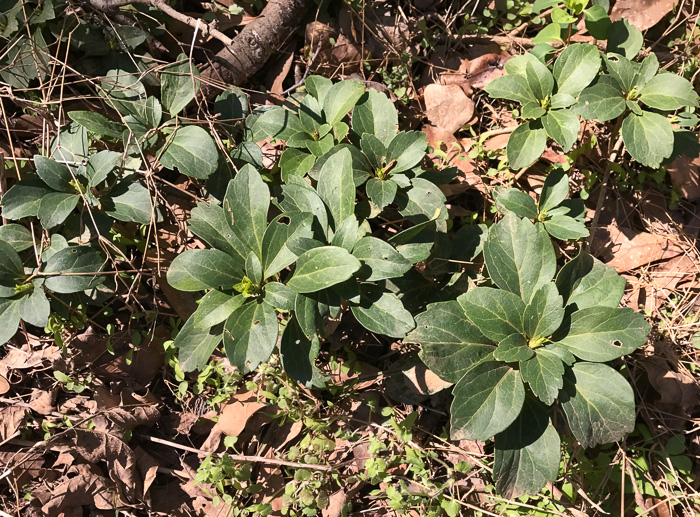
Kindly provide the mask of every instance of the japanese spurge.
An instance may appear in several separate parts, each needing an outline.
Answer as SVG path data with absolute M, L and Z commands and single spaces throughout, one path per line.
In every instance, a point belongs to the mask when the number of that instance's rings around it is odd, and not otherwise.
M 633 392 L 624 377 L 605 363 L 630 353 L 645 342 L 651 328 L 643 316 L 627 308 L 618 308 L 626 282 L 613 269 L 582 253 L 557 273 L 554 249 L 543 227 L 509 213 L 489 230 L 484 249 L 485 264 L 495 287 L 474 287 L 454 301 L 434 303 L 416 317 L 416 329 L 407 336 L 406 341 L 422 344 L 422 360 L 443 379 L 455 383 L 451 413 L 451 438 L 485 440 L 495 436 L 495 457 L 494 474 L 498 491 L 506 497 L 536 492 L 557 476 L 560 459 L 560 439 L 550 419 L 557 408 L 562 408 L 574 437 L 585 447 L 621 439 L 634 428 L 635 417 Z

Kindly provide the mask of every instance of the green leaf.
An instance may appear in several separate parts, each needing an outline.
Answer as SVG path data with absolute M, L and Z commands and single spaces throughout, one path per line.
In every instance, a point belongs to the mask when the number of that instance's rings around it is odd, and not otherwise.
M 546 338 L 555 332 L 561 324 L 564 318 L 564 310 L 563 299 L 559 293 L 554 283 L 550 282 L 541 286 L 534 294 L 530 302 L 525 309 L 523 321 L 526 335 L 531 338 Z
M 295 211 L 312 213 L 316 218 L 324 234 L 328 235 L 328 212 L 324 203 L 315 190 L 303 180 L 299 177 L 299 181 L 282 186 L 282 196 L 280 205 L 285 212 Z
M 237 268 L 242 269 L 247 252 L 246 246 L 234 235 L 231 227 L 228 221 L 226 212 L 220 207 L 214 204 L 208 205 L 204 203 L 199 203 L 196 207 L 192 209 L 190 219 L 188 223 L 188 229 L 211 246 L 220 250 L 231 256 L 235 261 Z
M 552 9 L 550 15 L 553 23 L 569 25 L 575 22 L 576 18 L 567 13 L 564 9 L 557 7 Z
M 71 173 L 65 165 L 59 163 L 52 159 L 39 155 L 34 155 L 34 161 L 38 176 L 50 187 L 57 191 L 75 193 L 76 190 L 71 183 L 73 180 Z
M 556 169 L 549 173 L 544 183 L 540 197 L 539 204 L 539 211 L 543 212 L 547 212 L 560 205 L 566 198 L 569 192 L 569 178 L 567 172 L 560 169 Z
M 223 337 L 226 354 L 232 365 L 237 367 L 241 372 L 246 373 L 253 370 L 262 362 L 267 361 L 271 354 L 277 342 L 279 331 L 279 327 L 277 315 L 274 309 L 271 305 L 253 300 L 238 308 L 230 315 L 225 324 Z
M 487 287 L 476 287 L 459 296 L 457 300 L 464 310 L 468 319 L 477 326 L 485 336 L 495 341 L 503 340 L 515 333 L 523 334 L 523 317 L 525 309 L 525 305 L 519 296 L 504 290 Z
M 122 156 L 121 154 L 113 151 L 103 150 L 89 157 L 85 170 L 85 175 L 88 181 L 88 186 L 95 187 L 107 179 L 108 175 L 121 160 Z
M 14 284 L 22 280 L 25 276 L 24 269 L 21 258 L 15 249 L 7 242 L 0 240 L 0 256 L 4 257 L 0 262 L 0 276 L 5 281 L 9 282 L 8 287 L 14 287 Z
M 577 310 L 601 306 L 614 308 L 618 306 L 623 295 L 626 282 L 623 276 L 618 275 L 614 268 L 608 266 L 586 253 L 580 252 L 578 256 L 563 266 L 557 275 L 556 284 L 567 306 L 574 306 Z
M 301 294 L 297 294 L 296 297 L 294 310 L 296 319 L 299 324 L 300 328 L 308 339 L 313 339 L 318 335 L 320 324 L 320 316 L 318 310 L 318 303 L 313 299 Z
M 76 207 L 81 198 L 79 194 L 73 194 L 57 192 L 52 192 L 44 196 L 41 200 L 38 213 L 39 218 L 43 227 L 47 229 L 50 229 L 64 222 Z
M 197 309 L 193 315 L 193 323 L 195 328 L 200 329 L 208 329 L 225 321 L 233 311 L 242 305 L 246 300 L 244 296 L 240 294 L 235 296 L 229 295 L 217 290 L 211 290 L 200 300 Z
M 656 113 L 643 111 L 641 116 L 631 114 L 626 117 L 622 123 L 621 132 L 626 149 L 633 158 L 643 165 L 657 169 L 665 159 L 671 156 L 673 151 L 674 139 L 672 127 L 668 119 Z
M 360 146 L 362 151 L 365 155 L 371 166 L 375 169 L 383 168 L 385 164 L 385 159 L 387 155 L 387 151 L 386 147 L 378 138 L 373 135 L 365 132 L 360 139 Z
M 645 344 L 651 328 L 642 315 L 629 308 L 597 307 L 590 307 L 573 312 L 568 329 L 564 328 L 554 336 L 554 340 L 569 350 L 576 356 L 586 361 L 605 362 L 628 354 Z
M 510 426 L 520 413 L 525 399 L 525 390 L 519 372 L 499 362 L 486 361 L 477 365 L 466 373 L 453 390 L 454 399 L 451 408 L 451 426 L 450 437 L 454 440 L 466 439 L 484 441 L 501 432 Z
M 247 258 L 249 251 L 254 251 L 258 256 L 262 255 L 263 238 L 267 227 L 267 219 L 270 202 L 270 194 L 268 186 L 264 182 L 260 174 L 251 165 L 245 165 L 229 184 L 223 202 L 223 207 L 230 220 L 232 232 L 245 247 L 243 258 Z
M 56 276 L 48 276 L 45 280 L 44 287 L 56 293 L 71 293 L 83 291 L 96 286 L 104 280 L 102 276 L 96 275 L 102 268 L 104 261 L 100 254 L 88 246 L 77 246 L 63 249 L 57 252 L 47 261 L 44 274 L 56 274 Z
M 547 111 L 539 104 L 536 102 L 529 102 L 524 104 L 521 108 L 521 117 L 524 119 L 538 119 L 544 115 Z
M 352 254 L 364 264 L 358 272 L 358 276 L 368 281 L 376 281 L 391 278 L 400 277 L 412 267 L 412 264 L 406 259 L 390 244 L 380 239 L 370 236 L 366 236 L 359 240 L 353 250 Z
M 194 97 L 200 86 L 199 73 L 197 68 L 183 52 L 177 58 L 176 63 L 161 70 L 161 100 L 164 107 L 172 116 L 176 115 L 186 107 Z
M 532 40 L 533 43 L 547 43 L 555 41 L 562 41 L 561 34 L 561 26 L 556 23 L 552 23 L 547 25 L 542 29 L 538 33 Z
M 491 98 L 501 98 L 518 102 L 524 104 L 532 102 L 536 103 L 537 99 L 530 89 L 526 79 L 520 75 L 508 74 L 496 78 L 488 83 L 484 89 Z
M 504 431 L 496 436 L 495 441 L 494 468 L 493 475 L 496 482 L 496 490 L 503 498 L 512 499 L 527 494 L 535 495 L 549 482 L 555 481 L 558 475 L 561 455 L 559 435 L 551 423 L 546 410 L 536 401 L 528 397 L 525 401 L 522 412 L 516 420 Z
M 177 289 L 184 291 L 199 291 L 211 288 L 219 288 L 230 289 L 242 280 L 243 275 L 239 264 L 229 255 L 216 249 L 187 250 L 174 259 L 167 273 L 168 283 Z
M 2 198 L 2 216 L 11 220 L 17 220 L 26 217 L 37 216 L 42 198 L 52 192 L 45 184 L 44 182 L 37 178 L 28 178 L 20 181 L 14 185 L 6 192 Z
M 248 256 L 246 260 L 245 267 L 246 276 L 255 284 L 260 284 L 263 280 L 262 264 L 259 258 L 255 252 L 251 251 Z
M 156 216 L 156 208 L 151 204 L 156 202 L 152 199 L 149 190 L 139 183 L 127 179 L 118 184 L 110 193 L 109 197 L 104 198 L 102 202 L 102 207 L 105 213 L 120 221 L 129 222 L 134 222 L 142 224 L 149 224 Z
M 304 151 L 293 148 L 287 148 L 280 157 L 279 164 L 281 171 L 281 177 L 283 182 L 287 182 L 290 176 L 298 176 L 302 177 L 306 175 L 312 167 L 316 161 L 316 157 Z
M 182 174 L 199 179 L 206 179 L 217 169 L 218 155 L 217 149 L 213 139 L 202 127 L 191 125 L 182 126 L 170 137 L 160 157 L 160 162 L 168 169 L 178 169 Z
M 556 258 L 551 241 L 543 229 L 535 226 L 528 219 L 521 219 L 513 214 L 507 214 L 503 220 L 491 227 L 484 248 L 484 255 L 489 274 L 495 283 L 500 287 L 518 295 L 525 303 L 529 302 L 533 294 L 540 286 L 549 282 L 554 276 L 556 269 Z
M 294 275 L 288 282 L 289 287 L 298 293 L 312 293 L 344 281 L 352 277 L 355 272 L 361 267 L 360 261 L 343 248 L 332 246 L 324 246 L 309 250 L 297 259 Z
M 547 67 L 535 58 L 530 60 L 526 65 L 526 78 L 529 88 L 532 92 L 538 101 L 542 101 L 548 97 L 552 92 L 554 87 L 554 80 L 552 74 Z
M 561 109 L 557 110 L 552 110 L 542 117 L 542 124 L 548 136 L 557 142 L 567 153 L 578 139 L 580 128 L 580 122 L 577 116 L 571 111 L 567 109 Z
M 370 178 L 365 185 L 367 195 L 374 205 L 376 205 L 378 210 L 382 211 L 387 206 L 393 202 L 396 196 L 398 186 L 396 182 L 390 179 L 380 180 L 376 178 Z
M 287 140 L 295 135 L 299 133 L 306 133 L 305 129 L 296 115 L 286 109 L 279 107 L 274 107 L 265 111 L 255 122 L 255 127 L 258 128 L 269 137 L 280 140 Z
M 69 169 L 75 172 L 78 168 L 78 164 L 82 163 L 88 156 L 88 139 L 86 130 L 82 126 L 75 124 L 71 124 L 67 129 L 59 133 L 57 137 L 52 140 L 51 145 L 51 155 L 57 162 L 67 162 Z
M 505 188 L 494 190 L 494 199 L 497 209 L 503 214 L 511 212 L 521 218 L 536 219 L 538 215 L 537 208 L 533 199 L 529 195 L 522 191 L 514 188 Z
M 11 299 L 6 299 L 0 298 L 0 345 L 7 343 L 15 334 L 20 323 L 19 306 L 19 300 Z
M 353 110 L 352 119 L 352 126 L 353 130 L 358 136 L 362 136 L 365 132 L 371 134 L 377 138 L 387 147 L 398 132 L 398 113 L 393 103 L 386 95 L 370 88 Z
M 34 246 L 34 242 L 30 230 L 21 225 L 12 223 L 8 223 L 0 226 L 0 241 L 9 244 L 16 252 L 20 252 Z
M 597 83 L 583 90 L 576 105 L 572 108 L 574 112 L 584 119 L 589 120 L 594 119 L 602 122 L 616 118 L 624 112 L 626 106 L 625 99 L 619 87 L 611 77 L 606 76 L 602 76 Z
M 506 362 L 513 362 L 524 361 L 533 356 L 535 352 L 528 345 L 527 341 L 522 334 L 517 333 L 509 336 L 499 342 L 498 346 L 494 352 L 494 358 L 499 361 Z
M 72 111 L 67 113 L 71 119 L 82 126 L 88 131 L 98 136 L 103 136 L 117 140 L 121 140 L 123 132 L 126 128 L 123 124 L 112 121 L 100 113 L 88 111 Z
M 652 108 L 669 111 L 679 109 L 686 106 L 694 107 L 698 107 L 698 95 L 695 91 L 691 83 L 686 79 L 672 73 L 660 73 L 649 80 L 639 91 L 639 100 L 643 103 Z
M 634 82 L 636 73 L 634 64 L 628 59 L 617 54 L 611 53 L 604 57 L 606 68 L 611 77 L 616 81 L 619 88 L 624 92 L 630 92 L 635 86 Z
M 296 381 L 308 388 L 321 387 L 325 384 L 325 380 L 320 372 L 314 364 L 315 356 L 318 350 L 318 338 L 315 339 L 315 346 L 304 334 L 295 320 L 291 320 L 287 325 L 281 338 L 279 347 L 281 363 L 285 371 Z
M 607 40 L 612 23 L 604 7 L 598 5 L 593 5 L 584 11 L 584 16 L 586 28 L 592 37 L 598 40 Z
M 287 243 L 298 238 L 312 238 L 312 223 L 313 215 L 309 213 L 293 212 L 286 212 L 276 217 L 268 226 L 263 237 L 262 248 L 263 278 L 267 279 L 278 273 L 294 262 L 299 257 L 288 248 Z
M 155 129 L 159 127 L 162 116 L 162 107 L 158 99 L 152 96 L 149 96 L 143 106 L 143 121 L 148 129 Z
M 312 95 L 322 104 L 328 91 L 333 84 L 331 80 L 325 77 L 317 75 L 310 75 L 305 82 L 306 90 Z
M 547 136 L 545 130 L 534 123 L 536 122 L 526 122 L 517 127 L 511 134 L 507 144 L 507 155 L 510 167 L 514 169 L 519 169 L 530 165 L 540 158 L 546 147 Z
M 556 93 L 551 97 L 550 102 L 550 106 L 552 109 L 567 108 L 571 106 L 577 102 L 576 98 L 571 95 L 564 93 Z
M 264 294 L 263 301 L 278 310 L 288 312 L 294 310 L 296 298 L 296 294 L 290 288 L 279 282 L 270 282 L 264 285 Z
M 391 170 L 392 174 L 403 172 L 408 170 L 419 164 L 426 154 L 427 144 L 425 133 L 421 131 L 406 131 L 396 135 L 387 148 L 387 164 L 396 159 L 396 163 Z
M 482 334 L 478 327 L 465 318 L 464 310 L 457 301 L 430 303 L 425 311 L 417 315 L 415 319 L 416 326 L 403 341 L 407 343 L 416 343 L 421 345 L 420 357 L 425 364 L 443 380 L 457 383 L 470 368 L 482 361 L 494 351 L 493 343 Z
M 563 215 L 554 215 L 543 222 L 547 232 L 554 237 L 563 240 L 578 240 L 587 237 L 589 233 L 584 223 L 569 216 Z
M 324 163 L 317 185 L 318 194 L 331 212 L 334 222 L 334 228 L 337 229 L 346 218 L 354 215 L 355 205 L 355 189 L 352 168 L 352 156 L 348 150 L 342 149 L 336 153 Z
M 396 198 L 399 205 L 399 210 L 402 215 L 415 224 L 423 223 L 430 220 L 434 220 L 437 228 L 444 231 L 447 217 L 447 210 L 445 206 L 446 198 L 442 191 L 433 183 L 419 177 L 411 180 L 411 184 L 412 188 L 407 192 L 407 196 L 400 196 Z
M 39 283 L 35 281 L 32 292 L 20 298 L 18 308 L 19 314 L 22 320 L 31 325 L 42 328 L 47 325 L 49 316 L 51 311 L 49 301 Z
M 633 83 L 640 89 L 656 75 L 659 69 L 659 63 L 655 53 L 652 52 L 643 60 L 639 66 Z
M 623 18 L 613 23 L 610 27 L 608 34 L 608 39 L 606 51 L 616 53 L 622 55 L 631 60 L 634 59 L 643 46 L 643 34 L 627 20 Z
M 201 329 L 194 327 L 194 314 L 186 322 L 175 338 L 174 345 L 178 350 L 178 358 L 180 363 L 180 367 L 183 372 L 189 372 L 197 370 L 203 370 L 209 361 L 214 350 L 222 339 L 223 327 L 222 323 L 212 328 Z
M 325 93 L 325 95 L 321 102 L 326 120 L 328 124 L 333 125 L 342 120 L 355 105 L 365 92 L 365 87 L 360 82 L 353 80 L 345 80 L 333 84 Z
M 416 326 L 411 313 L 406 310 L 397 296 L 383 289 L 379 286 L 370 284 L 362 284 L 361 289 L 361 297 L 360 304 L 351 306 L 351 311 L 359 323 L 369 331 L 395 338 L 403 338 Z
M 331 245 L 341 247 L 351 252 L 358 240 L 359 224 L 355 215 L 351 215 L 344 220 L 333 236 L 331 243 Z
M 523 381 L 528 383 L 533 393 L 543 402 L 548 405 L 552 405 L 559 394 L 560 389 L 563 387 L 563 377 L 565 369 L 561 358 L 555 353 L 545 348 L 538 348 L 535 352 L 534 356 L 527 360 L 520 362 L 520 371 Z
M 630 432 L 634 429 L 635 419 L 635 409 L 634 394 L 630 385 L 622 376 L 607 365 L 592 363 L 575 363 L 565 376 L 565 386 L 560 397 L 560 401 L 572 432 L 581 445 L 586 448 L 623 439 Z

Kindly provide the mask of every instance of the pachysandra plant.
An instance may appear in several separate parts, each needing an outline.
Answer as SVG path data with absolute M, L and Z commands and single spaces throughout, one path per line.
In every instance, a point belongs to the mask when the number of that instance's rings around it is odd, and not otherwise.
M 51 303 L 46 293 L 67 294 L 78 293 L 90 290 L 101 284 L 104 279 L 99 273 L 105 261 L 100 254 L 89 246 L 71 246 L 64 244 L 43 251 L 41 255 L 41 268 L 25 268 L 25 263 L 19 253 L 33 247 L 33 240 L 29 229 L 17 224 L 8 224 L 0 227 L 0 255 L 3 259 L 0 263 L 0 344 L 4 344 L 16 333 L 20 320 L 37 327 L 46 327 L 51 310 Z M 30 253 L 27 260 L 34 260 L 35 254 Z
M 618 306 L 623 294 L 625 282 L 613 269 L 582 253 L 560 269 L 557 275 L 554 249 L 544 227 L 510 213 L 490 228 L 483 250 L 486 267 L 495 287 L 473 287 L 453 301 L 434 303 L 416 317 L 416 328 L 404 340 L 422 345 L 421 357 L 427 366 L 443 379 L 454 383 L 450 432 L 453 439 L 487 440 L 495 436 L 494 476 L 498 492 L 507 497 L 536 492 L 557 476 L 560 459 L 560 439 L 551 419 L 557 409 L 562 409 L 572 433 L 584 447 L 620 440 L 633 429 L 635 420 L 634 394 L 626 379 L 607 363 L 633 351 L 646 342 L 650 327 L 641 314 Z
M 614 23 L 598 36 L 608 39 L 608 53 L 603 55 L 594 44 L 576 43 L 565 48 L 554 62 L 552 71 L 531 52 L 512 58 L 505 65 L 507 74 L 492 81 L 486 87 L 487 94 L 495 98 L 502 98 L 522 103 L 521 115 L 526 121 L 513 131 L 507 145 L 507 155 L 511 168 L 524 168 L 537 160 L 545 150 L 548 138 L 553 139 L 567 153 L 577 141 L 581 126 L 579 118 L 603 122 L 616 119 L 627 151 L 640 164 L 656 168 L 664 162 L 684 152 L 683 144 L 690 134 L 679 127 L 696 124 L 697 120 L 691 111 L 698 106 L 698 97 L 689 81 L 677 75 L 659 70 L 658 60 L 654 54 L 650 54 L 640 62 L 631 61 L 641 49 L 643 37 L 627 26 L 618 26 Z M 678 110 L 685 110 L 675 115 Z
M 511 212 L 522 218 L 532 219 L 538 224 L 542 225 L 551 236 L 562 240 L 576 240 L 587 237 L 589 233 L 585 226 L 585 206 L 582 199 L 566 199 L 569 193 L 569 178 L 565 171 L 556 168 L 547 177 L 544 183 L 538 205 L 529 195 L 522 191 L 514 188 L 506 188 L 496 189 L 494 193 L 494 201 L 499 212 L 504 215 Z

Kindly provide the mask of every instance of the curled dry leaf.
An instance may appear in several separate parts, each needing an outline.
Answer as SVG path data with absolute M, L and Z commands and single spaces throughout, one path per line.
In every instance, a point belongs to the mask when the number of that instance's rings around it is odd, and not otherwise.
M 117 496 L 114 486 L 105 478 L 99 474 L 95 466 L 82 464 L 70 467 L 56 484 L 43 484 L 32 490 L 32 504 L 40 503 L 41 515 L 48 517 L 58 517 L 64 515 L 83 515 L 83 507 L 94 505 L 98 510 L 113 510 L 115 500 Z
M 248 421 L 256 412 L 265 407 L 265 404 L 259 403 L 254 393 L 250 392 L 244 392 L 235 395 L 223 408 L 217 424 L 217 426 L 222 432 L 228 436 L 238 436 L 245 428 Z

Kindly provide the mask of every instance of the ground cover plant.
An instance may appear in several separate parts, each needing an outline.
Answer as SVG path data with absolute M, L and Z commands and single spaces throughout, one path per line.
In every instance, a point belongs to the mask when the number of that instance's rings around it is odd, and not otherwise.
M 643 19 L 624 2 L 495 2 L 487 6 L 332 2 L 309 9 L 306 1 L 171 6 L 163 2 L 44 2 L 9 3 L 0 15 L 4 51 L 0 58 L 4 131 L 0 132 L 0 343 L 0 456 L 3 506 L 10 514 L 227 515 L 694 515 L 699 509 L 694 421 L 697 416 L 697 212 L 696 61 L 692 57 L 695 5 L 671 11 L 656 1 Z

